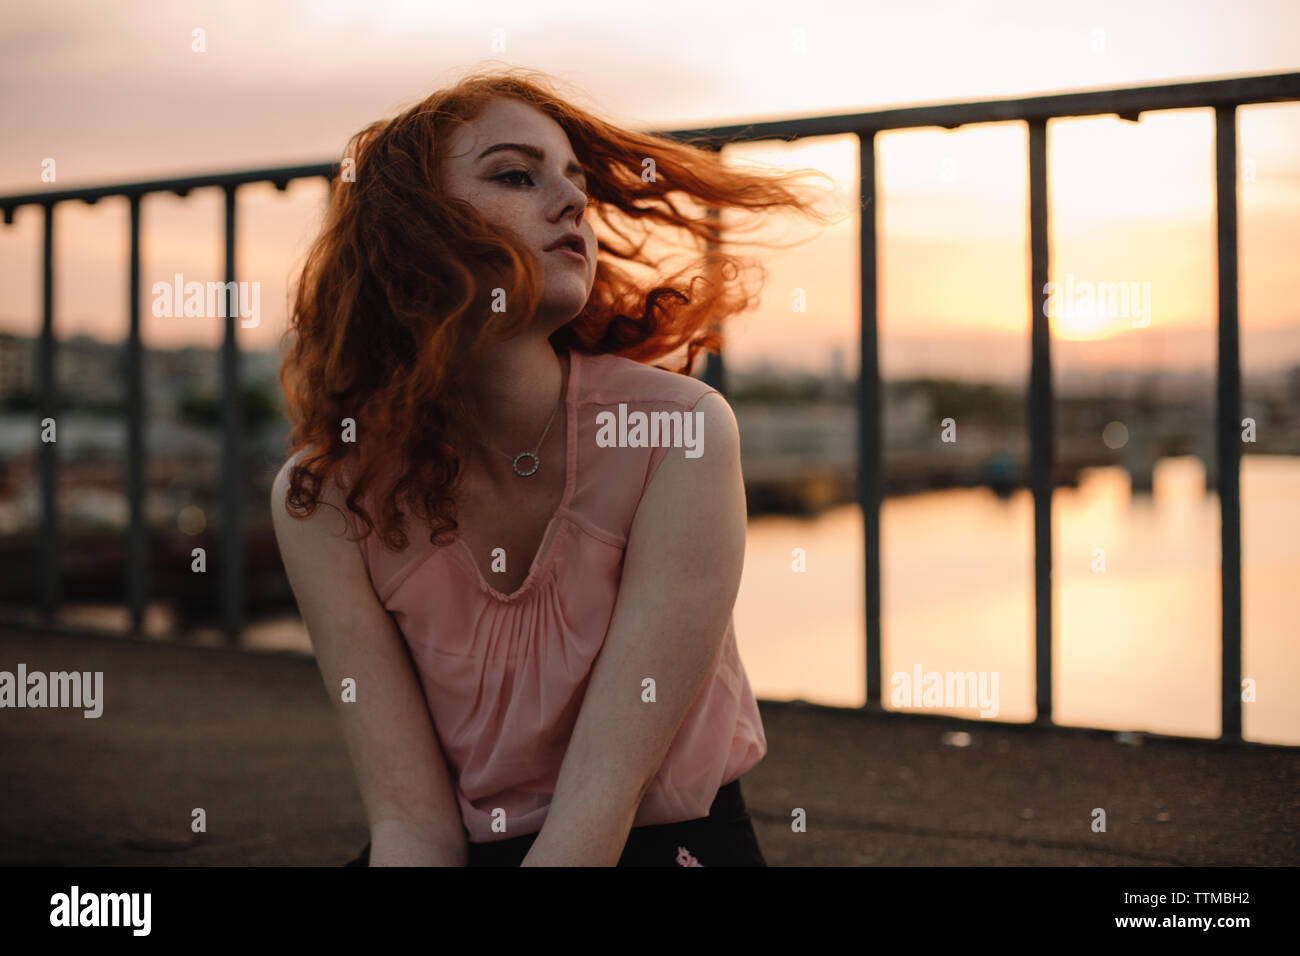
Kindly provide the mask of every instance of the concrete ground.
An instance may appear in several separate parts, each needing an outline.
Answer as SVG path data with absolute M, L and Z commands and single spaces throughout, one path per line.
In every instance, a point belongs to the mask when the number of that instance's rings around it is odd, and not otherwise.
M 1113 733 L 899 714 L 843 711 L 800 703 L 760 702 L 770 753 L 741 783 L 770 866 L 1019 865 L 1294 865 L 1300 861 L 1300 749 L 1138 737 L 1137 745 L 1119 743 Z M 343 740 L 313 660 L 291 656 L 0 627 L 0 669 L 104 671 L 104 715 L 88 720 L 77 710 L 0 709 L 0 865 L 334 865 L 354 857 L 368 838 L 364 814 Z M 189 826 L 194 807 L 206 811 L 207 833 L 193 834 Z M 807 832 L 791 831 L 793 809 L 806 810 Z M 1093 832 L 1094 807 L 1106 810 L 1106 833 Z M 951 731 L 970 734 L 966 747 L 945 742 Z

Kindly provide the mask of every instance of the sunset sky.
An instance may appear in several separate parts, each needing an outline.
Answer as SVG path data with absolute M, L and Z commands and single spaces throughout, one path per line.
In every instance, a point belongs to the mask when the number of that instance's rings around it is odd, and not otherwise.
M 629 127 L 655 129 L 1300 70 L 1300 4 L 1286 0 L 920 3 L 706 5 L 669 0 L 648 6 L 590 7 L 573 3 L 259 2 L 9 3 L 0 15 L 0 194 L 337 158 L 348 136 L 375 118 L 391 115 L 470 68 L 497 62 L 539 68 L 581 91 L 587 107 Z M 1133 283 L 1150 293 L 1149 327 L 1077 308 L 1053 325 L 1060 340 L 1113 340 L 1117 360 L 1212 363 L 1215 306 L 1212 111 L 1146 114 L 1138 125 L 1106 117 L 1054 122 L 1048 131 L 1055 281 Z M 1007 352 L 996 335 L 1023 335 L 1028 323 L 1024 128 L 1002 125 L 885 134 L 879 140 L 883 360 L 887 370 L 909 364 L 901 345 L 919 342 L 930 364 L 1001 355 L 1005 371 L 1027 368 L 1027 353 Z M 1244 364 L 1299 362 L 1269 330 L 1300 330 L 1300 281 L 1294 273 L 1300 216 L 1300 105 L 1279 104 L 1240 110 L 1242 319 Z M 728 351 L 739 364 L 767 358 L 822 368 L 837 345 L 855 369 L 858 307 L 856 219 L 851 217 L 795 250 L 764 258 L 770 276 L 763 308 L 738 323 Z M 56 332 L 62 339 L 82 331 L 112 341 L 125 334 L 126 202 L 59 209 Z M 260 326 L 238 333 L 245 349 L 271 348 L 285 328 L 286 283 L 318 224 L 324 183 L 241 191 L 239 278 L 262 282 Z M 178 272 L 202 282 L 222 277 L 221 199 L 213 190 L 186 198 L 154 197 L 145 202 L 143 289 Z M 0 233 L 0 329 L 30 335 L 40 328 L 40 211 L 30 207 Z M 820 168 L 839 179 L 845 212 L 856 207 L 857 144 L 847 136 L 804 143 L 735 147 L 727 154 L 740 159 Z M 146 347 L 220 342 L 222 320 L 146 316 L 142 318 Z M 1175 340 L 1180 329 L 1195 331 L 1190 361 Z M 57 185 L 39 180 L 46 157 L 57 161 Z M 790 309 L 794 289 L 806 291 L 808 312 Z M 191 50 L 194 29 L 205 31 L 206 52 Z M 987 353 L 969 344 L 980 336 L 992 343 Z

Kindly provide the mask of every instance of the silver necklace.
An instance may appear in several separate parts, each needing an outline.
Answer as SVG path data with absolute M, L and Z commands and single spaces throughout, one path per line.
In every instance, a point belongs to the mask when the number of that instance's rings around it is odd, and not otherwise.
M 539 470 L 541 462 L 538 453 L 559 409 L 559 405 L 557 405 L 545 429 L 534 450 L 521 452 L 513 456 L 498 450 L 487 444 L 480 439 L 480 443 L 486 447 L 512 460 L 512 466 L 516 474 L 522 477 L 530 477 Z M 524 458 L 531 458 L 533 463 L 531 469 L 526 471 L 520 470 L 519 461 Z M 565 390 L 562 380 L 561 395 L 562 402 Z

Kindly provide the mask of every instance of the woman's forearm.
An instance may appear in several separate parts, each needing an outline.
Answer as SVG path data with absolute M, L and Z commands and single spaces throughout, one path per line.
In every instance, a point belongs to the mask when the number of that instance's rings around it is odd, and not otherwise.
M 371 826 L 370 866 L 439 866 L 462 867 L 467 866 L 467 841 L 459 819 L 453 829 L 420 824 L 399 820 L 381 820 Z

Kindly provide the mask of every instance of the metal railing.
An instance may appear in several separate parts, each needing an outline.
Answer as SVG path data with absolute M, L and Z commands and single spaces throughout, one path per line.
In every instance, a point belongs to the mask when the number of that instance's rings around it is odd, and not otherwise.
M 1241 741 L 1241 540 L 1238 427 L 1240 404 L 1238 301 L 1236 110 L 1241 105 L 1300 100 L 1300 73 L 1270 75 L 967 103 L 954 103 L 666 132 L 719 150 L 728 143 L 847 134 L 857 135 L 860 147 L 861 232 L 860 237 L 861 338 L 858 451 L 865 548 L 866 665 L 867 709 L 882 710 L 879 513 L 881 501 L 882 400 L 879 370 L 877 266 L 879 199 L 876 182 L 875 136 L 882 131 L 1016 121 L 1028 128 L 1031 360 L 1027 403 L 1035 529 L 1036 708 L 1039 722 L 1049 723 L 1052 710 L 1051 496 L 1054 438 L 1049 324 L 1038 302 L 1049 277 L 1049 216 L 1047 186 L 1047 120 L 1109 113 L 1136 123 L 1142 112 L 1211 107 L 1215 112 L 1218 303 L 1218 353 L 1216 383 L 1216 459 L 1221 507 L 1222 637 L 1222 741 Z M 235 335 L 235 253 L 236 189 L 244 185 L 269 182 L 283 191 L 293 179 L 322 178 L 332 183 L 338 163 L 319 163 L 0 197 L 5 225 L 20 206 L 38 205 L 44 208 L 43 321 L 36 371 L 38 421 L 54 416 L 53 244 L 56 204 L 125 197 L 130 208 L 129 330 L 126 342 L 127 452 L 127 601 L 135 634 L 142 630 L 146 600 L 142 389 L 140 328 L 140 202 L 149 193 L 171 193 L 184 197 L 194 189 L 220 188 L 225 194 L 225 279 L 229 296 L 222 355 L 222 601 L 226 639 L 236 642 L 243 626 L 241 514 L 237 491 L 240 438 L 239 355 Z M 60 548 L 56 515 L 57 445 L 40 443 L 41 511 L 40 597 L 42 607 L 51 615 L 59 605 Z M 710 354 L 704 377 L 722 390 L 723 360 Z

